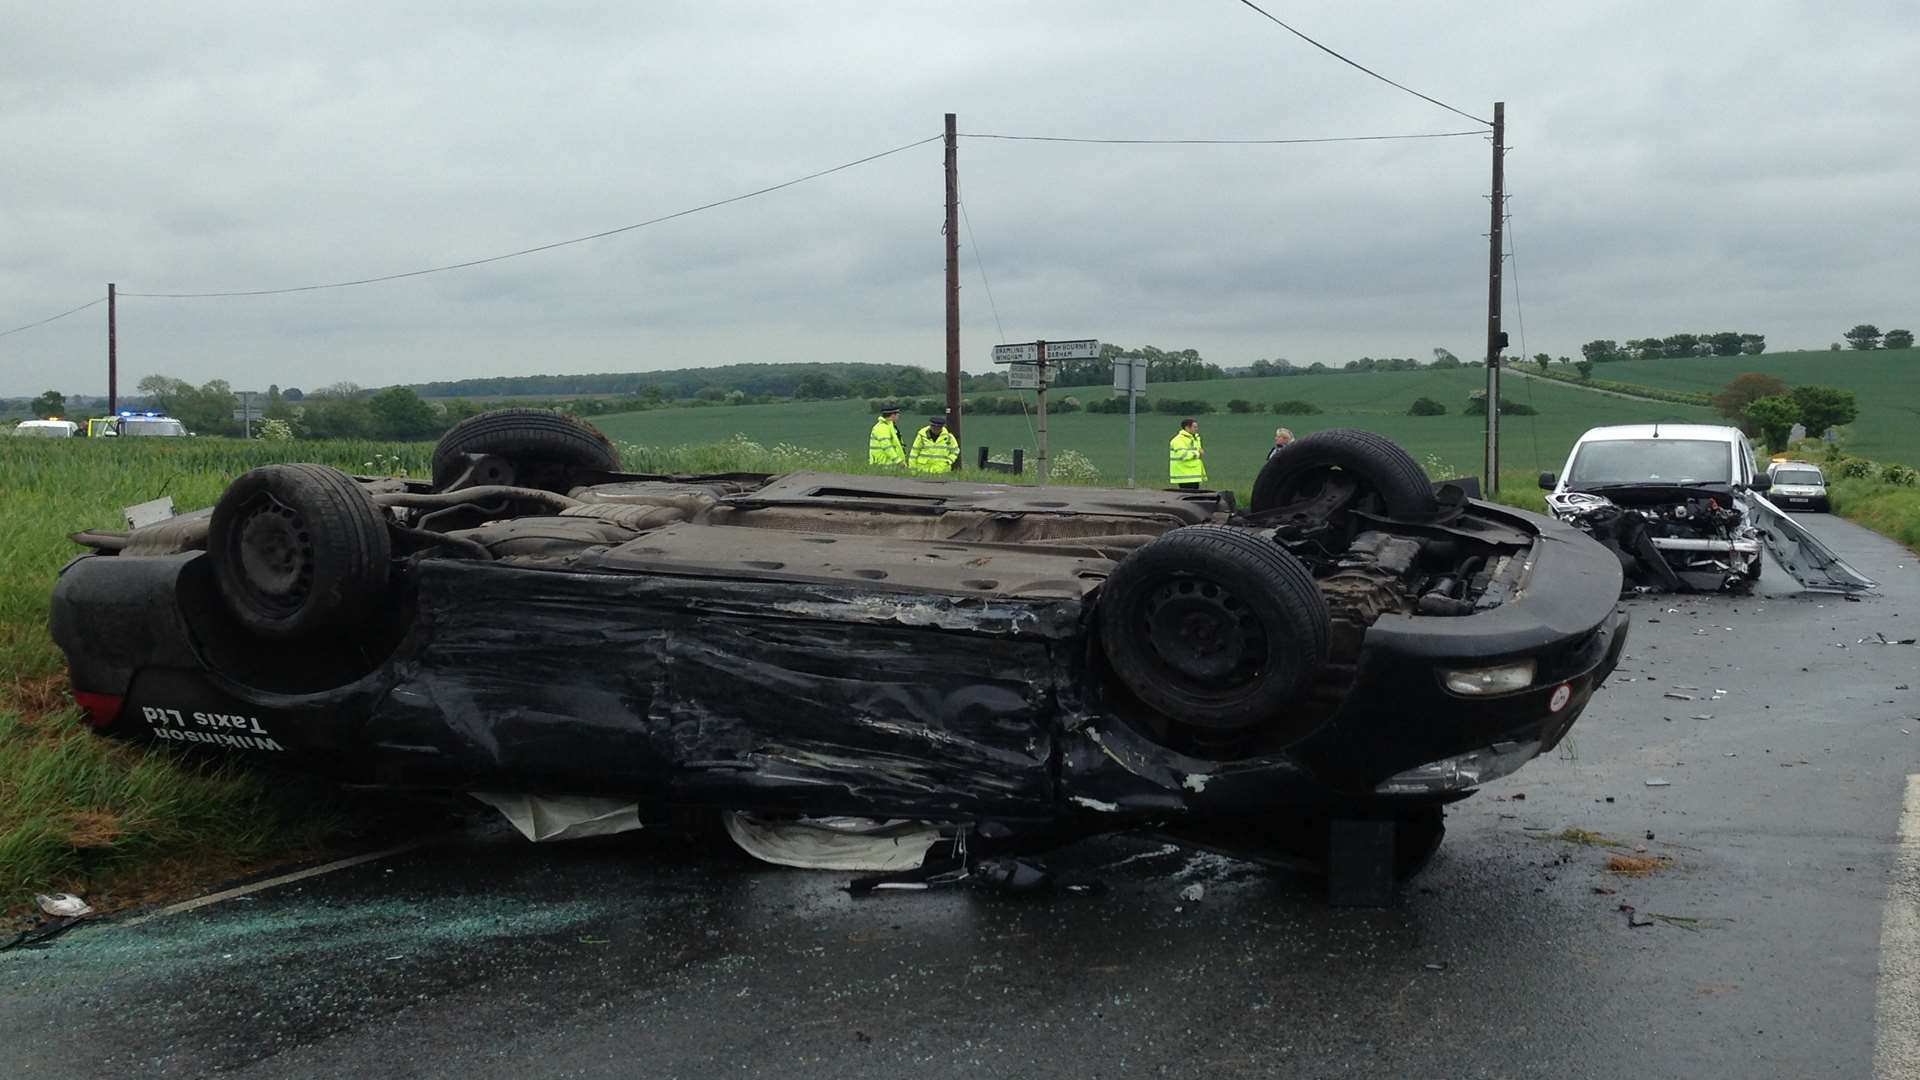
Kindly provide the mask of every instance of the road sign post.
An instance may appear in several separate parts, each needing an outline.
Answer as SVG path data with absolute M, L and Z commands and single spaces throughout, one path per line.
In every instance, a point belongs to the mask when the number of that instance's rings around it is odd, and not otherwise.
M 1050 362 L 1073 359 L 1097 359 L 1101 353 L 1098 339 L 1077 339 L 1068 341 L 1050 342 L 1043 340 L 1025 343 L 996 345 L 992 351 L 993 363 L 1008 365 L 1008 386 L 1015 389 L 1030 388 L 1035 390 L 1037 402 L 1036 439 L 1036 474 L 1040 485 L 1047 485 L 1050 475 L 1050 461 L 1045 393 L 1052 379 Z
M 1114 361 L 1114 391 L 1116 395 L 1125 394 L 1128 399 L 1128 489 L 1134 488 L 1136 483 L 1137 406 L 1139 396 L 1146 388 L 1146 363 L 1144 357 L 1116 357 Z

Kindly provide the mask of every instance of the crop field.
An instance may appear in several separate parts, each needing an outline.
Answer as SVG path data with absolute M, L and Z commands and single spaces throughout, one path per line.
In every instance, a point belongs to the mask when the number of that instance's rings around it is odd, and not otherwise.
M 1300 435 L 1331 427 L 1363 427 L 1400 441 L 1435 474 L 1466 475 L 1480 471 L 1485 417 L 1463 415 L 1469 393 L 1484 387 L 1484 368 L 1450 370 L 1240 379 L 1167 384 L 1150 388 L 1149 398 L 1207 400 L 1222 411 L 1199 417 L 1213 483 L 1247 494 L 1279 425 Z M 718 440 L 737 434 L 769 447 L 784 444 L 864 459 L 867 432 L 873 420 L 862 400 L 843 400 L 769 405 L 671 409 L 596 417 L 593 422 L 617 440 L 653 447 Z M 1709 409 L 1680 405 L 1656 405 L 1600 395 L 1570 387 L 1514 378 L 1503 387 L 1507 401 L 1534 404 L 1539 415 L 1503 417 L 1503 474 L 1514 473 L 1530 488 L 1532 472 L 1558 469 L 1575 438 L 1592 425 L 1654 421 L 1715 422 Z M 1102 484 L 1122 485 L 1127 474 L 1126 414 L 1049 413 L 1051 451 L 1076 450 L 1092 461 Z M 986 444 L 997 457 L 1017 446 L 1034 453 L 1031 417 L 995 414 L 964 417 L 965 461 L 971 466 L 979 445 Z M 1140 414 L 1136 474 L 1142 484 L 1165 484 L 1166 446 L 1180 417 L 1159 413 Z M 1224 406 L 1234 397 L 1264 404 L 1291 399 L 1309 401 L 1323 411 L 1314 415 L 1232 414 Z M 1108 387 L 1074 387 L 1049 392 L 1050 403 L 1071 396 L 1086 401 L 1111 396 Z M 1422 395 L 1443 403 L 1449 413 L 1432 417 L 1407 416 L 1408 405 Z M 909 443 L 925 416 L 902 414 L 903 439 Z
M 1883 462 L 1897 462 L 1920 467 L 1920 349 L 1862 351 L 1804 351 L 1750 356 L 1626 361 L 1595 366 L 1594 377 L 1655 387 L 1716 392 L 1741 373 L 1758 372 L 1774 375 L 1790 385 L 1821 384 L 1855 392 L 1860 406 L 1860 417 L 1846 428 L 1848 452 Z

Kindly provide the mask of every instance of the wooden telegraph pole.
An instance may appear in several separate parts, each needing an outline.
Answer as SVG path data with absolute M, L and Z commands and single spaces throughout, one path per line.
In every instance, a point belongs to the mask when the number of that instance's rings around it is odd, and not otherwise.
M 948 427 L 957 441 L 961 441 L 959 299 L 957 153 L 956 114 L 946 113 L 945 118 L 945 182 L 946 198 L 944 227 L 946 259 L 946 406 Z M 956 471 L 964 455 L 954 463 Z
M 1495 102 L 1494 107 L 1493 132 L 1488 312 L 1486 361 L 1487 367 L 1485 474 L 1485 490 L 1490 495 L 1499 491 L 1499 434 L 1501 355 L 1507 343 L 1507 335 L 1501 330 L 1504 194 L 1503 185 L 1504 123 L 1504 102 Z
M 108 327 L 108 376 L 107 391 L 108 403 L 107 416 L 117 416 L 117 306 L 116 285 L 109 282 L 107 299 L 108 303 L 107 321 Z

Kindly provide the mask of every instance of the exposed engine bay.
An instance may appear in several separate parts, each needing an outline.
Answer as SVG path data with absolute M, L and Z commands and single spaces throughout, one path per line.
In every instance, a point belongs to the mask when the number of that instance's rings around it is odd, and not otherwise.
M 1603 492 L 1571 490 L 1546 495 L 1552 514 L 1586 532 L 1618 557 L 1630 591 L 1703 592 L 1749 589 L 1761 578 L 1765 550 L 1807 590 L 1850 591 L 1874 588 L 1874 582 L 1855 571 L 1802 526 L 1755 491 L 1736 492 L 1727 486 L 1642 485 L 1609 485 Z

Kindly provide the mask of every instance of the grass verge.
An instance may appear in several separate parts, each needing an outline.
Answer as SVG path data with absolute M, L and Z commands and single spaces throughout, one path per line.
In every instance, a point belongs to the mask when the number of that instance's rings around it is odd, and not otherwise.
M 1872 479 L 1837 479 L 1828 484 L 1832 512 L 1896 540 L 1910 549 L 1920 552 L 1920 488 L 1892 484 Z

